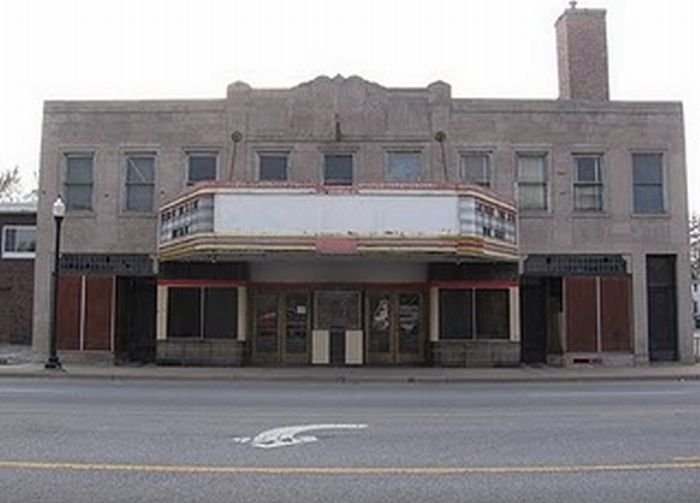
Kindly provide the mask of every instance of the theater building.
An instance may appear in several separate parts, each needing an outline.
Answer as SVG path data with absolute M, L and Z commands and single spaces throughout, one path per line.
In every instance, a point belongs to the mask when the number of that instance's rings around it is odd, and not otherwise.
M 439 81 L 422 88 L 389 88 L 355 77 L 321 77 L 288 89 L 255 89 L 239 81 L 228 86 L 225 98 L 206 100 L 128 101 L 50 101 L 44 107 L 33 344 L 37 355 L 45 354 L 48 343 L 50 281 L 53 234 L 51 205 L 59 194 L 67 204 L 60 269 L 57 342 L 63 359 L 95 357 L 199 365 L 516 365 L 521 362 L 629 364 L 692 359 L 688 266 L 686 179 L 682 104 L 609 100 L 604 11 L 570 8 L 556 21 L 560 97 L 551 101 L 453 98 L 450 85 Z

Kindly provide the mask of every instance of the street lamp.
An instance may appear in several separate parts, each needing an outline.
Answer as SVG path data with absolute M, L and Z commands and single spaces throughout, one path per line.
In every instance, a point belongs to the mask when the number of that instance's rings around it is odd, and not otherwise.
M 60 272 L 59 267 L 60 248 L 61 226 L 65 213 L 66 208 L 64 203 L 59 195 L 52 206 L 52 213 L 55 224 L 54 264 L 52 276 L 52 292 L 51 317 L 49 347 L 49 356 L 45 366 L 46 369 L 52 369 L 61 370 L 62 366 L 57 353 L 57 315 L 58 293 L 58 281 Z

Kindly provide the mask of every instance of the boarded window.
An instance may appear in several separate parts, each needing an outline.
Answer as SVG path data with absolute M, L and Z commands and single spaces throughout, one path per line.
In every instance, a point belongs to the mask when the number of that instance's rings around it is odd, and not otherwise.
M 421 174 L 421 152 L 388 152 L 386 159 L 386 172 L 385 176 L 387 181 L 394 182 L 416 182 L 420 180 Z
M 204 324 L 203 337 L 211 339 L 235 339 L 237 335 L 237 292 L 236 288 L 204 288 Z

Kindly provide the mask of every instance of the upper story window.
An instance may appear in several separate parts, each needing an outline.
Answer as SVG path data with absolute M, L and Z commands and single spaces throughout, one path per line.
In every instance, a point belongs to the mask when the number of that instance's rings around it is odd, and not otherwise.
M 217 176 L 218 153 L 214 152 L 188 152 L 187 157 L 187 184 L 189 185 L 204 181 L 216 180 Z
M 421 153 L 417 151 L 400 151 L 396 152 L 388 152 L 386 156 L 385 179 L 391 182 L 416 182 L 420 180 L 421 176 Z
M 574 155 L 574 209 L 582 211 L 602 211 L 603 207 L 603 186 L 601 168 L 601 155 L 586 155 Z
M 126 156 L 125 190 L 124 203 L 124 209 L 127 211 L 149 213 L 153 211 L 153 206 L 155 183 L 155 154 L 151 153 L 134 153 Z
M 641 153 L 632 155 L 633 161 L 633 189 L 634 213 L 645 214 L 657 214 L 664 213 L 663 182 L 663 161 L 662 154 L 658 153 Z
M 65 159 L 66 163 L 65 190 L 65 202 L 67 210 L 92 210 L 93 188 L 93 170 L 94 158 L 92 154 L 67 154 Z
M 490 155 L 486 152 L 465 152 L 460 155 L 460 180 L 467 183 L 474 184 L 486 187 L 490 187 Z
M 288 160 L 289 156 L 287 152 L 261 152 L 258 154 L 259 162 L 259 181 L 286 181 L 288 178 Z
M 517 157 L 517 170 L 518 198 L 519 208 L 525 210 L 548 210 L 548 188 L 547 165 L 547 155 L 544 153 L 519 153 Z
M 353 181 L 353 154 L 324 154 L 324 161 L 323 181 L 325 185 L 352 185 Z
M 36 233 L 36 226 L 5 225 L 2 229 L 2 259 L 31 259 L 35 257 L 36 243 L 35 235 Z

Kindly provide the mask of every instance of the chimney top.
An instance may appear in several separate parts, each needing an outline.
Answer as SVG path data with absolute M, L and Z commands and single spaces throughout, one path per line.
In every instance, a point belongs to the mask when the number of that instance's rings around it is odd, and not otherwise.
M 554 24 L 556 28 L 560 99 L 579 100 L 605 101 L 609 99 L 608 76 L 608 65 L 606 35 L 606 11 L 602 9 L 577 8 L 577 0 L 571 0 L 569 8 L 564 11 Z

